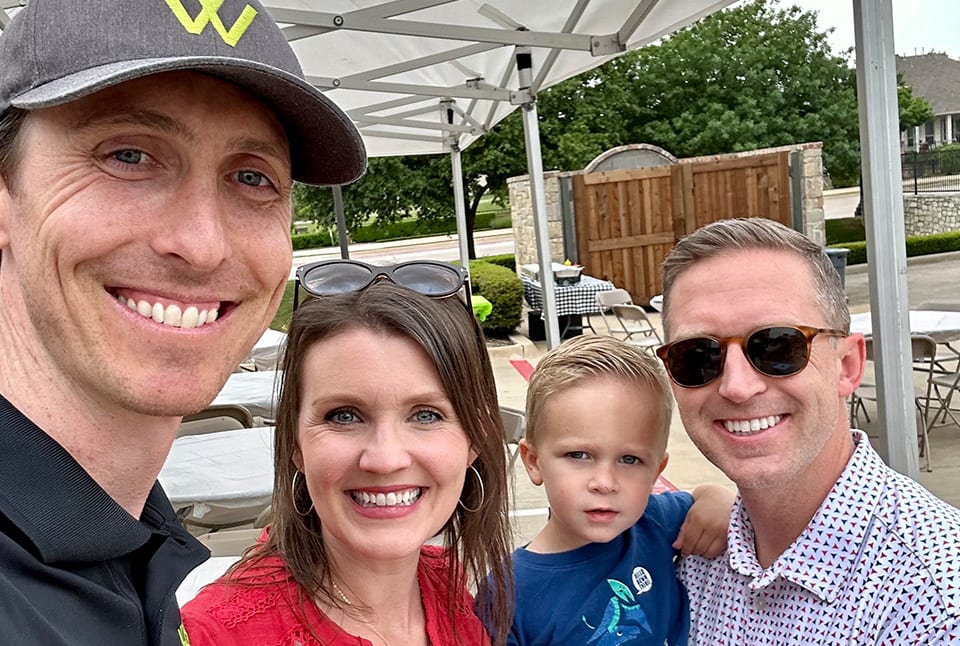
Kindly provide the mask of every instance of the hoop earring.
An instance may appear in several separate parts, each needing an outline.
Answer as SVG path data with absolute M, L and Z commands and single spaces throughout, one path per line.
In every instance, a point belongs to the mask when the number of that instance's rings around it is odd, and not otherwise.
M 291 487 L 292 504 L 294 509 L 297 514 L 304 517 L 309 516 L 314 509 L 314 505 L 312 501 L 307 511 L 305 512 L 301 512 L 297 505 L 297 477 L 301 475 L 301 473 L 298 469 L 294 474 Z
M 462 500 L 458 500 L 458 504 L 465 512 L 474 513 L 478 511 L 482 508 L 485 501 L 485 492 L 484 483 L 481 476 L 476 468 L 471 463 L 467 469 L 473 473 L 479 486 L 480 494 L 480 500 L 475 508 L 470 508 L 465 505 Z

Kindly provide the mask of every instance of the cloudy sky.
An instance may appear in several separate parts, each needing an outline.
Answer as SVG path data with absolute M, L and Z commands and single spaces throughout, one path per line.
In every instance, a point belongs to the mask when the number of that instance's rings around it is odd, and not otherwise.
M 931 51 L 944 52 L 956 59 L 960 59 L 960 3 L 956 0 L 891 0 L 894 20 L 895 53 L 902 55 L 914 55 Z M 797 5 L 804 9 L 819 11 L 818 23 L 822 29 L 834 27 L 835 31 L 830 38 L 832 46 L 837 51 L 854 46 L 853 15 L 853 0 L 781 0 L 781 6 Z

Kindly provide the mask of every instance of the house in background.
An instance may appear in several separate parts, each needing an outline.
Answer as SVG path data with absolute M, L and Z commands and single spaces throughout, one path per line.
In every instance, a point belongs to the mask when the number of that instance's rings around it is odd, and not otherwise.
M 930 53 L 914 56 L 896 56 L 896 68 L 904 83 L 910 86 L 914 95 L 924 97 L 930 105 L 935 115 L 933 120 L 923 125 L 907 129 L 901 133 L 901 151 L 927 150 L 943 144 L 960 142 L 960 61 L 953 59 L 942 53 Z

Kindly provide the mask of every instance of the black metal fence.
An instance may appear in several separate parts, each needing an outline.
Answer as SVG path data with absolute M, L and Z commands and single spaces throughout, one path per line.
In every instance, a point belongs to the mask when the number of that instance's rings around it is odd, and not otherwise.
M 916 193 L 923 192 L 960 192 L 960 149 L 934 150 L 903 153 L 901 157 L 903 184 L 903 191 Z

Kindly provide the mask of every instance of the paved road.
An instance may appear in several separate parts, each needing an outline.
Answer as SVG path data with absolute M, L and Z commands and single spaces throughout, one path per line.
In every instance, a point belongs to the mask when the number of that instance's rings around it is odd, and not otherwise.
M 376 264 L 392 264 L 416 259 L 453 260 L 459 259 L 459 248 L 456 236 L 437 236 L 433 237 L 380 243 L 364 243 L 351 245 L 349 249 L 351 258 L 367 261 Z M 514 240 L 512 230 L 501 230 L 478 232 L 474 239 L 477 256 L 509 254 L 514 252 Z M 320 260 L 340 257 L 340 247 L 294 252 L 293 265 L 289 278 L 293 279 L 297 267 Z

